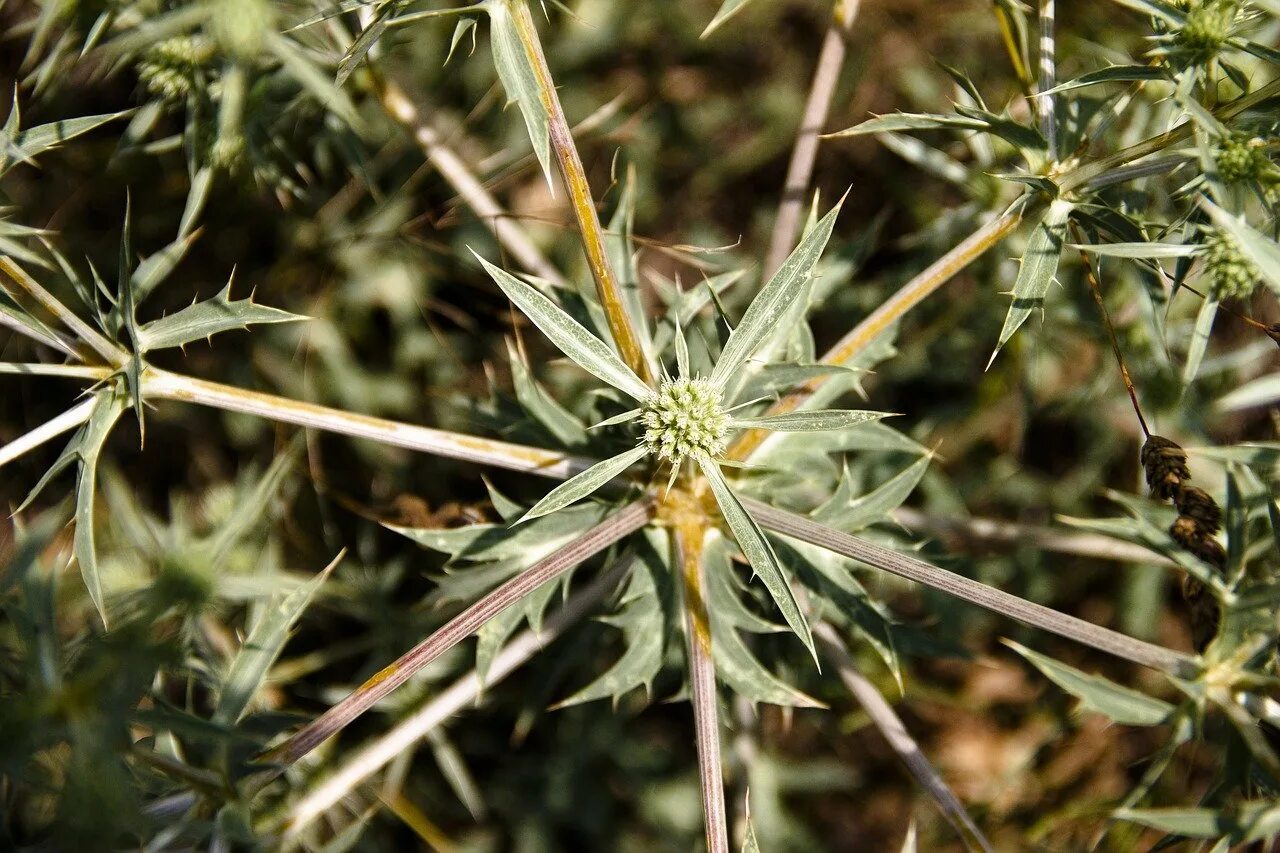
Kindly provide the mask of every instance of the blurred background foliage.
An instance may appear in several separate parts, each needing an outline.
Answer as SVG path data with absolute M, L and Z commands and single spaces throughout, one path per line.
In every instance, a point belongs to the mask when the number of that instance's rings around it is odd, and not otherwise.
M 0 532 L 0 805 L 2 843 L 99 850 L 107 839 L 164 841 L 165 814 L 141 810 L 180 771 L 131 760 L 138 731 L 238 763 L 280 730 L 321 710 L 443 621 L 436 581 L 444 560 L 385 531 L 378 521 L 447 526 L 491 517 L 488 484 L 527 503 L 543 488 L 527 478 L 409 452 L 169 403 L 148 411 L 145 449 L 127 418 L 106 444 L 97 526 L 104 573 L 118 578 L 120 624 L 107 634 L 60 549 L 68 506 L 53 487 Z M 159 0 L 0 1 L 0 92 L 17 88 L 24 126 L 93 113 L 138 110 L 10 172 L 0 187 L 8 219 L 43 230 L 75 263 L 113 269 L 129 192 L 135 248 L 148 255 L 173 241 L 197 162 L 217 161 L 199 236 L 150 308 L 157 316 L 218 292 L 234 272 L 234 293 L 311 318 L 156 354 L 155 363 L 203 377 L 411 422 L 486 433 L 513 390 L 506 353 L 514 316 L 465 249 L 499 256 L 491 236 L 375 100 L 362 68 L 344 86 L 352 112 L 275 66 L 250 73 L 237 150 L 218 150 L 216 104 L 171 88 L 140 60 L 118 65 L 81 50 L 104 9 L 146 17 L 172 6 Z M 730 26 L 699 40 L 718 2 L 582 0 L 543 29 L 548 58 L 598 197 L 610 211 L 632 169 L 643 267 L 652 275 L 685 280 L 757 263 L 767 242 L 829 3 L 755 2 Z M 623 701 L 545 710 L 617 658 L 616 631 L 585 622 L 392 767 L 396 783 L 331 817 L 329 849 L 689 850 L 702 835 L 690 718 L 669 682 Z M 873 409 L 903 413 L 894 425 L 939 454 L 908 506 L 939 517 L 981 516 L 1028 524 L 1124 514 L 1106 493 L 1141 493 L 1140 436 L 1079 263 L 1065 262 L 1045 311 L 987 368 L 1025 237 L 1015 236 L 962 273 L 902 323 L 895 355 L 862 381 Z M 877 575 L 866 581 L 900 615 L 968 656 L 908 656 L 900 714 L 1000 848 L 1081 849 L 1162 745 L 1156 733 L 1071 713 L 1072 702 L 998 641 L 1030 632 L 934 593 Z M 836 713 L 762 707 L 750 782 L 766 850 L 895 850 L 914 821 L 926 850 L 958 843 L 859 711 L 822 678 L 799 683 Z M 831 246 L 861 268 L 813 320 L 819 352 L 1019 190 L 985 168 L 938 176 L 867 136 L 822 144 L 815 179 L 827 201 L 853 186 Z M 563 199 L 550 195 L 513 108 L 504 111 L 485 40 L 465 32 L 448 64 L 452 18 L 389 30 L 376 64 L 398 82 L 560 267 L 579 281 L 588 276 Z M 958 89 L 941 64 L 964 70 L 990 104 L 1026 110 L 1000 41 L 994 3 L 863 0 L 828 128 L 846 128 L 877 112 L 948 112 Z M 1175 576 L 1154 568 L 942 533 L 923 542 L 929 558 L 1011 592 L 1178 649 L 1192 646 Z M 1140 277 L 1117 264 L 1106 288 L 1152 426 L 1189 446 L 1277 438 L 1275 409 L 1264 404 L 1226 413 L 1212 404 L 1224 393 L 1276 367 L 1275 345 L 1246 326 L 1220 318 L 1199 380 L 1188 386 L 1141 319 Z M 301 590 L 344 546 L 350 550 L 299 619 L 242 732 L 197 718 L 206 674 L 224 672 L 247 625 L 282 592 Z M 1059 79 L 1147 49 L 1142 18 L 1109 2 L 1060 3 Z M 0 400 L 0 444 L 74 404 L 77 388 L 37 378 L 5 377 Z M 450 654 L 325 750 L 350 750 L 472 665 L 467 646 Z M 1154 799 L 1193 803 L 1212 785 L 1222 757 L 1202 743 L 1184 748 Z M 1170 689 L 1155 675 L 1037 634 L 1036 646 L 1065 661 L 1159 693 Z M 303 770 L 268 790 L 262 813 L 221 810 L 206 817 L 242 843 L 309 782 Z M 582 375 L 554 361 L 544 340 L 522 341 L 556 398 L 582 410 Z M 5 467 L 0 487 L 4 507 L 16 507 L 58 454 L 52 444 Z M 891 697 L 899 688 L 872 649 L 854 649 L 859 663 Z M 867 460 L 854 472 L 870 485 L 900 471 L 893 460 Z M 1160 837 L 1123 830 L 1107 835 L 1103 848 L 1130 850 Z M 0 332 L 0 361 L 32 360 L 26 340 Z M 922 136 L 968 166 L 976 153 L 948 134 Z M 1280 321 L 1273 296 L 1261 292 L 1246 308 L 1263 323 Z M 1190 329 L 1199 302 L 1182 295 L 1166 322 Z M 316 8 L 308 2 L 277 3 L 278 22 L 299 22 Z M 1221 471 L 1193 460 L 1197 483 L 1219 492 Z M 181 74 L 222 74 L 198 49 Z M 739 801 L 749 778 L 727 747 Z M 290 34 L 322 46 L 322 27 Z M 507 436 L 540 444 L 527 423 Z M 185 781 L 217 789 L 217 775 Z

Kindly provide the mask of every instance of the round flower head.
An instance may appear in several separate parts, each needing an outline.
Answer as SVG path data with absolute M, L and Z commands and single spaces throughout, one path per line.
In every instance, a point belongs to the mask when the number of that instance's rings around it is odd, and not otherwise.
M 1175 43 L 1193 60 L 1201 63 L 1216 55 L 1232 34 L 1232 28 L 1239 14 L 1239 0 L 1202 0 L 1196 4 L 1189 4 L 1185 24 L 1175 33 Z
M 1250 138 L 1242 134 L 1233 134 L 1222 139 L 1214 155 L 1214 159 L 1220 179 L 1227 184 L 1237 183 L 1259 179 L 1270 165 L 1262 140 Z
M 730 419 L 721 405 L 721 396 L 707 378 L 665 380 L 658 390 L 652 394 L 643 407 L 641 419 L 646 429 L 643 441 L 649 451 L 678 464 L 687 456 L 705 455 L 714 459 L 725 451 Z
M 1235 239 L 1226 232 L 1215 230 L 1210 233 L 1204 243 L 1204 271 L 1211 285 L 1213 295 L 1218 298 L 1232 297 L 1247 298 L 1255 289 L 1260 275 L 1258 269 L 1249 258 L 1244 255 Z
M 178 36 L 158 43 L 150 48 L 139 62 L 137 68 L 139 78 L 151 93 L 169 101 L 182 100 L 194 90 L 202 66 L 210 60 L 212 54 L 206 42 L 191 36 Z

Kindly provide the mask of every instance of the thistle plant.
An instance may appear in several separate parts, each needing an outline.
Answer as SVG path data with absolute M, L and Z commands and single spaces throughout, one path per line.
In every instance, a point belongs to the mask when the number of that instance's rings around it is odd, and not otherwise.
M 376 1 L 282 5 L 262 1 L 116 4 L 95 13 L 49 3 L 25 23 L 30 36 L 19 99 L 57 89 L 60 72 L 81 63 L 129 79 L 131 109 L 27 127 L 15 101 L 0 147 L 0 175 L 18 177 L 61 147 L 124 126 L 115 158 L 166 156 L 185 166 L 187 195 L 154 252 L 134 248 L 142 202 L 124 201 L 112 275 L 63 238 L 19 220 L 21 205 L 0 219 L 0 320 L 28 360 L 0 363 L 0 374 L 82 383 L 83 395 L 64 411 L 0 446 L 0 466 L 72 434 L 18 510 L 1 578 L 6 663 L 0 668 L 1 724 L 20 733 L 1 768 L 20 815 L 4 838 L 22 843 L 91 844 L 96 828 L 77 804 L 94 795 L 91 768 L 101 765 L 112 837 L 150 846 L 355 845 L 384 809 L 426 843 L 451 846 L 405 782 L 412 749 L 426 742 L 450 794 L 482 821 L 485 802 L 445 723 L 468 705 L 511 698 L 498 683 L 524 665 L 563 667 L 533 676 L 516 735 L 548 704 L 589 724 L 574 739 L 620 730 L 604 711 L 585 710 L 600 699 L 638 714 L 655 697 L 674 698 L 691 731 L 702 827 L 708 851 L 818 846 L 794 826 L 750 709 L 762 705 L 818 712 L 852 700 L 888 742 L 950 828 L 973 850 L 1000 826 L 997 810 L 984 827 L 881 692 L 911 693 L 929 661 L 958 656 L 948 622 L 970 623 L 978 607 L 1022 632 L 1004 641 L 1080 709 L 1138 732 L 1154 752 L 1087 829 L 1091 843 L 1132 850 L 1143 832 L 1226 846 L 1274 837 L 1278 449 L 1272 441 L 1214 445 L 1202 411 L 1244 410 L 1275 404 L 1275 377 L 1236 382 L 1273 344 L 1257 339 L 1223 355 L 1209 349 L 1219 312 L 1275 340 L 1257 300 L 1280 293 L 1280 246 L 1274 241 L 1275 9 L 1239 2 L 1119 2 L 1153 47 L 1130 61 L 1060 79 L 1054 4 L 994 4 L 1017 95 L 949 66 L 935 72 L 954 95 L 825 134 L 858 4 L 834 3 L 762 270 L 739 251 L 636 233 L 645 164 L 615 159 L 608 194 L 589 177 L 603 172 L 571 123 L 540 31 L 572 31 L 572 18 L 541 23 L 526 0 L 484 0 L 470 5 Z M 449 421 L 433 378 L 424 389 L 408 382 L 397 419 L 315 400 L 312 357 L 340 400 L 378 400 L 370 376 L 400 380 L 419 360 L 386 340 L 389 378 L 354 351 L 360 315 L 319 295 L 298 310 L 269 307 L 220 270 L 211 295 L 184 279 L 209 232 L 231 226 L 210 208 L 247 168 L 280 204 L 279 214 L 316 202 L 295 224 L 306 248 L 353 280 L 400 333 L 418 325 L 413 299 L 397 301 L 426 263 L 396 263 L 387 249 L 414 223 L 420 198 L 379 185 L 390 162 L 426 158 L 475 221 L 441 227 L 429 260 L 515 309 L 503 366 L 454 389 L 469 398 Z M 993 387 L 980 405 L 1006 417 L 1009 387 L 1033 390 L 1080 369 L 1036 342 L 1088 343 L 1109 360 L 1056 397 L 1084 403 L 1112 446 L 1141 475 L 1119 482 L 1102 470 L 1036 487 L 981 465 L 966 481 L 938 467 L 927 394 L 899 394 L 893 407 L 919 422 L 901 429 L 877 409 L 837 408 L 892 389 L 902 360 L 927 379 L 984 362 Z M 224 488 L 174 496 L 166 518 L 131 495 L 120 433 L 135 428 L 143 461 L 185 403 L 235 416 L 210 428 L 249 435 L 243 415 L 299 428 L 300 438 L 266 443 L 273 462 Z M 1184 649 L 1098 624 L 1120 608 L 1089 611 L 1093 621 L 1041 604 L 1042 591 L 919 538 L 1016 542 L 1055 585 L 1067 553 L 1133 563 L 1125 593 L 1158 601 L 1166 578 L 1180 582 L 1179 620 L 1190 626 Z M 824 212 L 813 183 L 818 146 L 880 143 L 963 202 L 900 244 L 931 255 L 903 268 L 870 222 L 856 238 L 842 210 L 860 185 Z M 447 512 L 402 501 L 394 513 L 365 506 L 327 476 L 328 452 L 315 435 L 334 432 L 376 447 L 370 479 L 395 480 L 407 449 L 432 458 L 425 478 L 462 477 L 477 494 L 477 474 L 465 464 L 511 472 L 481 499 Z M 478 75 L 514 109 L 493 122 L 518 136 L 486 175 L 471 144 L 398 78 L 395 55 L 427 42 L 460 76 Z M 510 216 L 487 179 L 519 173 L 525 160 L 579 244 L 550 258 L 535 216 Z M 906 503 L 964 509 L 972 494 L 1096 513 L 1095 491 L 1120 509 L 1047 527 L 948 517 Z M 964 297 L 973 328 L 949 320 L 941 359 L 915 318 L 964 275 L 981 286 Z M 1193 740 L 1220 757 L 1222 781 L 1171 805 L 1182 749 Z M 699 26 L 707 45 L 749 25 L 765 5 L 731 0 Z M 292 632 L 320 631 L 329 619 L 346 635 L 286 656 Z M 938 619 L 907 619 L 894 612 L 921 585 L 941 595 L 912 602 Z M 1052 634 L 1098 653 L 1080 668 L 1050 645 Z M 380 559 L 379 538 L 409 540 L 430 553 Z M 440 566 L 424 600 L 406 566 Z M 547 366 L 531 353 L 548 341 L 575 366 Z M 482 338 L 477 323 L 455 305 L 456 338 Z M 316 507 L 302 523 L 302 449 Z M 57 476 L 75 471 L 68 501 L 50 500 Z M 982 258 L 1008 238 L 1017 265 Z M 251 369 L 289 394 L 250 388 Z M 269 275 L 271 301 L 299 298 Z M 73 564 L 81 577 L 71 593 L 57 575 Z M 199 364 L 223 365 L 223 379 L 201 378 Z M 561 656 L 557 638 L 577 638 L 578 653 Z M 109 677 L 114 644 L 121 643 L 118 684 Z M 573 623 L 601 613 L 607 630 Z

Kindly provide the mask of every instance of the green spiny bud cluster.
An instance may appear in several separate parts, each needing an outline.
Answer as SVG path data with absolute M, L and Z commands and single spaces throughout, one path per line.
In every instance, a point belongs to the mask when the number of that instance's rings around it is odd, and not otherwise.
M 189 36 L 178 36 L 158 43 L 150 48 L 138 63 L 137 69 L 139 78 L 150 92 L 168 101 L 178 101 L 184 99 L 195 90 L 201 70 L 213 55 L 210 47 L 204 40 Z
M 678 465 L 685 457 L 701 455 L 716 458 L 725 451 L 730 419 L 721 404 L 721 396 L 707 378 L 665 380 L 659 389 L 653 393 L 643 408 L 642 421 L 646 429 L 643 441 L 650 451 Z
M 1175 43 L 1187 54 L 1197 61 L 1206 61 L 1216 55 L 1229 38 L 1239 13 L 1239 0 L 1205 0 L 1189 6 L 1185 24 L 1175 32 Z
M 1246 298 L 1254 291 L 1259 278 L 1259 270 L 1249 258 L 1244 255 L 1234 237 L 1224 231 L 1216 230 L 1209 233 L 1204 243 L 1204 271 L 1210 283 L 1213 296 L 1217 298 L 1235 297 Z
M 222 50 L 230 57 L 244 61 L 254 60 L 258 57 L 268 36 L 275 28 L 275 16 L 272 4 L 264 0 L 209 0 L 209 30 Z
M 1214 155 L 1214 159 L 1219 177 L 1223 182 L 1230 184 L 1259 180 L 1270 170 L 1271 164 L 1264 147 L 1264 141 L 1239 133 L 1222 138 Z

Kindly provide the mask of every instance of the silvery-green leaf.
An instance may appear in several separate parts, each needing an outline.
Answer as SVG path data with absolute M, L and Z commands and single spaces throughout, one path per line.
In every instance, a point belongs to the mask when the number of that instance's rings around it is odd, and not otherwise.
M 1004 643 L 1025 658 L 1051 680 L 1080 700 L 1080 709 L 1097 712 L 1120 724 L 1136 726 L 1155 726 L 1167 721 L 1175 709 L 1171 704 L 1115 683 L 1101 676 L 1086 673 L 1006 639 Z
M 632 421 L 639 417 L 642 411 L 640 408 L 635 408 L 605 419 L 589 427 L 589 431 L 605 427 L 617 425 Z
M 513 606 L 497 614 L 487 622 L 477 631 L 476 658 L 476 672 L 483 683 L 486 679 L 493 662 L 500 650 L 517 628 L 526 618 L 525 608 L 518 606 Z M 551 583 L 547 587 L 556 588 Z
M 0 174 L 14 161 L 30 161 L 43 152 L 50 150 L 75 137 L 92 130 L 102 125 L 130 114 L 133 110 L 75 118 L 48 123 L 24 130 L 18 130 L 17 103 L 16 98 L 10 118 L 13 126 L 6 125 L 6 132 L 0 152 Z
M 543 100 L 536 72 L 521 40 L 507 0 L 489 0 L 484 6 L 490 17 L 491 48 L 497 74 L 510 102 L 515 102 L 522 115 L 535 153 L 549 186 L 554 190 L 550 159 L 549 116 Z
M 875 117 L 852 127 L 825 135 L 826 138 L 841 138 L 869 134 L 915 130 L 932 130 L 946 128 L 969 130 L 987 130 L 987 123 L 979 119 L 952 114 L 916 114 L 899 112 Z
M 1193 330 L 1185 364 L 1182 373 L 1182 382 L 1184 386 L 1189 385 L 1196 379 L 1208 345 L 1213 325 L 1216 318 L 1219 302 L 1215 299 L 1210 298 L 1203 301 Z
M 1184 808 L 1120 809 L 1115 814 L 1116 818 L 1141 824 L 1174 835 L 1205 839 L 1226 838 L 1231 844 L 1259 840 L 1280 833 L 1280 806 L 1270 799 L 1240 803 L 1230 809 Z
M 619 612 L 600 620 L 622 631 L 627 646 L 622 655 L 609 669 L 588 685 L 556 705 L 560 708 L 605 698 L 617 699 L 637 687 L 650 688 L 660 669 L 667 640 L 668 617 L 664 612 L 663 586 L 670 586 L 661 582 L 667 571 L 658 552 L 646 542 L 641 542 Z
M 134 269 L 130 278 L 137 303 L 141 303 L 161 283 L 170 275 L 196 238 L 196 234 L 189 234 L 176 240 L 161 250 L 149 256 Z
M 732 332 L 710 377 L 711 383 L 718 389 L 724 389 L 731 378 L 735 377 L 764 340 L 776 330 L 776 325 L 807 283 L 830 238 L 834 224 L 843 203 L 843 197 L 819 222 L 792 253 L 751 303 L 738 326 Z
M 547 517 L 515 526 L 492 524 L 478 524 L 454 528 L 413 528 L 388 524 L 384 526 L 413 540 L 423 547 L 452 555 L 453 559 L 483 561 L 520 558 L 540 549 L 557 547 L 569 541 L 599 521 L 603 513 L 602 509 L 592 504 L 574 507 Z
M 869 493 L 855 497 L 842 500 L 839 491 L 830 502 L 817 510 L 814 518 L 845 532 L 852 532 L 884 519 L 893 510 L 900 506 L 917 486 L 931 462 L 931 457 L 926 455 Z M 846 477 L 841 485 L 848 481 Z
M 275 32 L 267 32 L 267 47 L 281 63 L 287 73 L 315 98 L 319 103 L 358 133 L 363 131 L 364 125 L 347 93 L 340 88 L 294 43 Z
M 751 0 L 724 0 L 711 21 L 701 34 L 700 38 L 707 37 L 737 14 L 743 10 Z
M 773 631 L 779 628 L 750 612 L 740 600 L 742 593 L 730 559 L 727 542 L 724 537 L 717 535 L 708 538 L 703 556 L 707 610 L 712 638 L 711 646 L 718 679 L 739 695 L 751 701 L 794 707 L 823 707 L 822 703 L 783 681 L 766 668 L 743 641 L 740 631 L 755 632 Z
M 881 419 L 890 415 L 886 413 L 862 410 L 818 410 L 816 411 L 799 411 L 770 416 L 750 418 L 734 418 L 731 425 L 736 428 L 756 428 L 774 431 L 799 432 L 823 431 L 844 429 L 858 424 Z
M 586 443 L 586 431 L 581 421 L 556 401 L 532 376 L 522 354 L 513 346 L 508 344 L 509 363 L 511 367 L 513 384 L 517 399 L 522 407 L 556 439 L 563 445 L 570 447 L 578 447 Z
M 317 591 L 341 559 L 341 553 L 335 560 L 308 582 L 284 596 L 275 598 L 259 616 L 242 645 L 223 680 L 216 708 L 212 716 L 213 723 L 230 726 L 238 722 L 244 715 L 251 701 L 266 680 L 269 670 L 283 649 L 291 630 Z
M 1243 254 L 1255 264 L 1264 280 L 1275 293 L 1280 295 L 1280 245 L 1253 228 L 1241 218 L 1234 216 L 1203 197 L 1201 203 L 1217 226 L 1228 233 L 1234 238 Z
M 612 458 L 599 462 L 556 487 L 534 506 L 522 517 L 521 521 L 528 521 L 554 512 L 588 496 L 648 454 L 648 448 L 641 445 Z
M 209 193 L 212 186 L 214 171 L 212 167 L 207 165 L 200 168 L 193 177 L 178 229 L 178 233 L 183 237 L 191 234 L 208 198 Z M 150 287 L 145 288 L 139 287 L 140 299 L 144 298 Z
M 196 303 L 173 314 L 145 324 L 140 331 L 139 344 L 143 352 L 170 347 L 178 347 L 223 332 L 248 328 L 251 324 L 296 322 L 307 318 L 289 312 L 253 303 L 251 299 L 232 300 L 230 295 L 231 283 L 229 282 L 214 298 Z
M 1167 73 L 1161 65 L 1114 65 L 1109 67 L 1089 72 L 1071 80 L 1059 84 L 1038 94 L 1044 96 L 1108 82 L 1134 82 L 1166 79 Z
M 616 355 L 612 349 L 537 290 L 488 262 L 473 251 L 476 258 L 512 302 L 563 352 L 587 371 L 640 401 L 647 400 L 652 390 Z
M 113 427 L 127 407 L 127 398 L 112 387 L 97 393 L 97 403 L 88 423 L 82 429 L 82 436 L 76 449 L 79 459 L 76 492 L 74 546 L 75 556 L 90 596 L 104 623 L 108 624 L 97 557 L 94 527 L 94 514 L 96 494 L 96 469 L 101 450 Z
M 1063 243 L 1062 239 L 1073 204 L 1063 199 L 1056 199 L 1051 204 L 1043 219 L 1037 224 L 1028 242 L 1013 289 L 1013 300 L 1008 312 L 992 359 L 1025 321 L 1034 309 L 1042 308 L 1045 297 L 1057 271 Z
M 763 395 L 790 389 L 816 379 L 821 379 L 838 376 L 855 377 L 859 372 L 846 366 L 818 364 L 795 364 L 781 363 L 764 365 L 749 381 L 742 389 L 741 396 L 750 399 Z
M 1198 250 L 1198 246 L 1153 242 L 1118 242 L 1116 243 L 1088 244 L 1071 244 L 1071 248 L 1102 256 L 1137 259 L 1178 258 L 1193 256 Z
M 464 36 L 469 32 L 472 36 L 473 41 L 472 50 L 474 53 L 476 34 L 476 18 L 464 17 L 457 21 L 454 31 L 451 37 L 448 51 L 443 64 L 447 65 Z
M 722 514 L 741 550 L 756 574 L 760 577 L 788 624 L 817 660 L 810 629 L 771 546 L 756 522 L 746 511 L 731 490 L 714 460 L 702 456 L 698 461 L 701 469 L 711 487 Z
M 1271 373 L 1252 380 L 1234 389 L 1217 400 L 1214 406 L 1224 411 L 1236 411 L 1263 406 L 1270 406 L 1280 400 L 1280 374 Z

